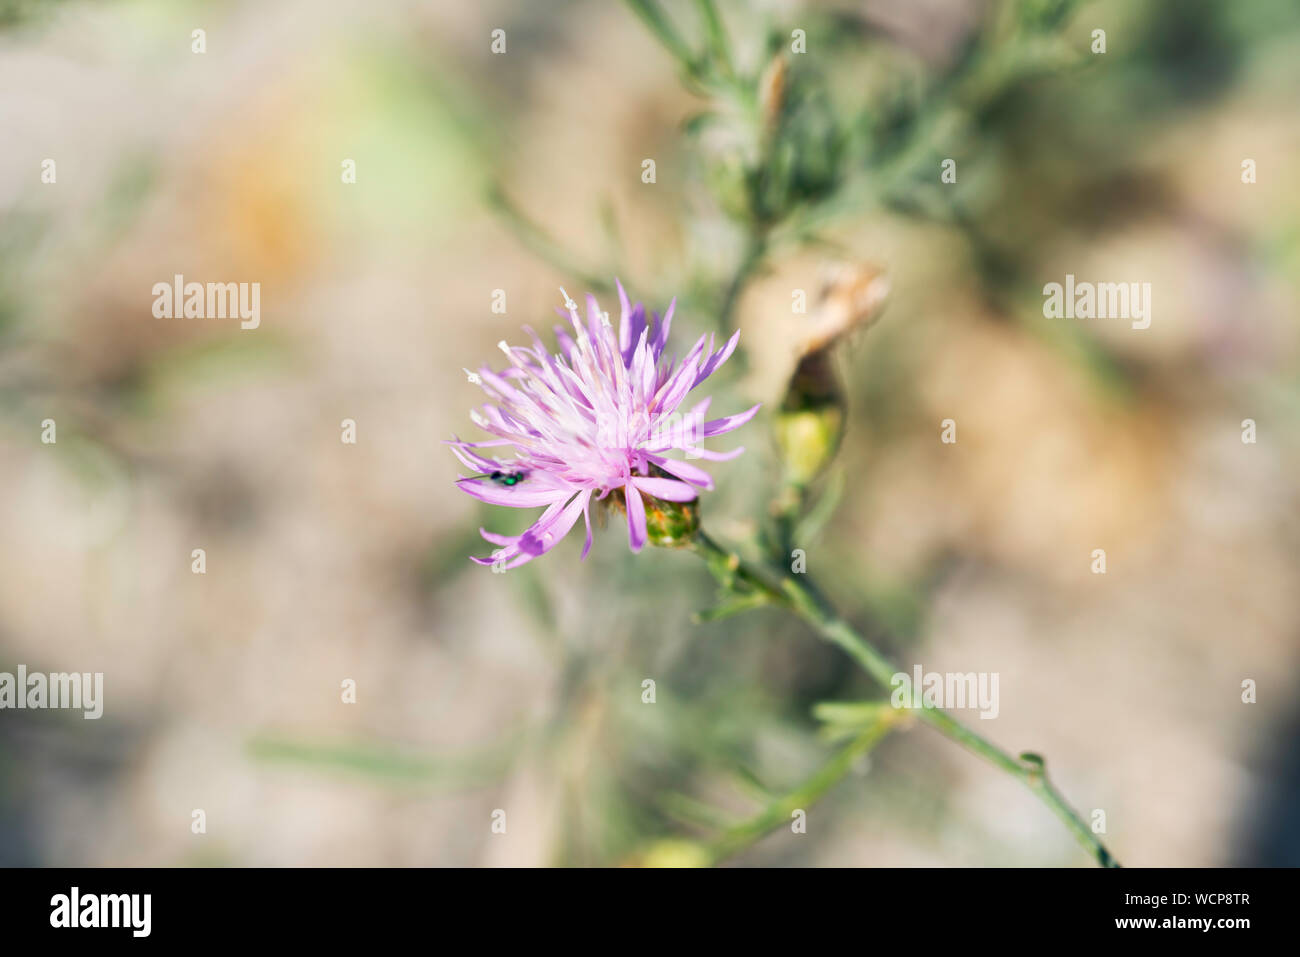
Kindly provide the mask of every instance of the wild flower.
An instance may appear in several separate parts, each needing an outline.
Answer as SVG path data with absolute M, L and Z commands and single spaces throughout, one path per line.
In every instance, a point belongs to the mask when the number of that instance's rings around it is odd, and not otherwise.
M 484 539 L 498 547 L 489 558 L 473 558 L 478 563 L 513 569 L 551 550 L 582 517 L 586 525 L 585 559 L 592 545 L 590 504 L 610 498 L 626 512 L 630 547 L 635 553 L 656 536 L 647 532 L 647 512 L 656 517 L 671 511 L 674 504 L 695 502 L 699 490 L 712 490 L 713 480 L 705 469 L 667 454 L 676 450 L 689 457 L 715 461 L 734 459 L 744 448 L 718 453 L 702 448 L 702 440 L 729 432 L 751 420 L 759 405 L 738 414 L 705 421 L 710 399 L 704 398 L 683 414 L 679 410 L 688 395 L 729 358 L 738 344 L 738 331 L 716 352 L 713 334 L 702 336 L 681 362 L 665 358 L 676 299 L 662 317 L 632 303 L 618 282 L 621 313 L 617 330 L 590 294 L 585 323 L 564 289 L 565 309 L 557 310 L 570 324 L 554 328 L 560 352 L 552 354 L 528 326 L 532 347 L 498 344 L 510 362 L 500 373 L 484 366 L 474 376 L 491 401 L 470 413 L 473 422 L 494 438 L 474 443 L 455 438 L 449 443 L 460 461 L 478 474 L 458 479 L 459 488 L 484 502 L 516 508 L 545 508 L 539 518 L 520 536 L 505 536 L 480 529 Z

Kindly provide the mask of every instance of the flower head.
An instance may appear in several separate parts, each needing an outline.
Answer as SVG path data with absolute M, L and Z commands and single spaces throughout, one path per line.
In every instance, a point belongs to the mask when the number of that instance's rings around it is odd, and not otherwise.
M 473 558 L 478 563 L 513 568 L 549 551 L 583 517 L 587 529 L 583 559 L 592 547 L 590 503 L 611 497 L 626 510 L 631 550 L 640 551 L 647 539 L 647 506 L 654 515 L 659 504 L 694 502 L 698 489 L 712 489 L 712 479 L 704 469 L 666 454 L 675 449 L 690 458 L 720 461 L 738 457 L 743 447 L 722 454 L 702 449 L 702 439 L 739 428 L 759 410 L 757 405 L 740 414 L 706 421 L 707 397 L 684 413 L 679 410 L 687 395 L 725 362 L 736 348 L 739 332 L 715 352 L 713 336 L 702 336 L 681 362 L 664 359 L 675 299 L 662 318 L 630 302 L 619 282 L 621 313 L 617 332 L 593 296 L 589 296 L 587 321 L 580 319 L 576 304 L 565 294 L 565 309 L 558 312 L 570 322 L 554 329 L 561 352 L 552 355 L 531 328 L 532 348 L 500 345 L 510 364 L 498 374 L 485 366 L 472 376 L 492 400 L 470 414 L 474 423 L 494 437 L 481 443 L 453 439 L 449 444 L 462 463 L 479 474 L 457 480 L 462 491 L 492 504 L 521 508 L 544 507 L 541 517 L 521 536 L 503 536 L 480 530 L 484 538 L 498 547 L 490 558 Z

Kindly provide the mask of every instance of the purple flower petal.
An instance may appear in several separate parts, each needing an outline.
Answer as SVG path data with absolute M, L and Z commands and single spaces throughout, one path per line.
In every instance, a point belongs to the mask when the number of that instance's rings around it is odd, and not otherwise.
M 519 549 L 534 558 L 552 549 L 571 529 L 582 512 L 590 493 L 584 493 L 576 496 L 553 521 L 545 525 L 540 521 L 522 535 L 519 542 Z
M 566 498 L 572 492 L 552 487 L 543 487 L 531 490 L 526 487 L 526 483 L 511 487 L 501 486 L 489 480 L 459 479 L 456 484 L 464 491 L 472 496 L 490 504 L 514 507 L 534 507 L 547 505 Z
M 624 486 L 627 511 L 630 547 L 633 552 L 639 552 L 645 544 L 647 536 L 646 523 L 646 517 L 642 499 L 634 484 L 630 483 Z
M 738 343 L 739 331 L 737 330 L 730 339 L 725 347 L 719 352 L 710 357 L 701 367 L 700 371 L 695 381 L 696 385 L 704 381 L 724 363 L 734 351 Z
M 695 488 L 683 482 L 655 477 L 634 477 L 631 484 L 654 498 L 677 502 L 687 502 L 695 500 L 699 494 Z
M 713 484 L 711 476 L 705 471 L 687 463 L 652 454 L 646 457 L 664 470 L 691 484 L 707 490 L 712 490 Z
M 583 516 L 586 528 L 586 537 L 584 546 L 581 553 L 580 560 L 584 561 L 590 552 L 593 542 L 592 531 L 590 519 L 590 493 L 588 493 L 584 499 L 583 506 Z
M 716 461 L 720 462 L 733 460 L 744 452 L 745 448 L 742 446 L 729 451 L 723 452 L 709 450 L 701 448 L 693 448 L 685 450 L 689 456 L 698 457 L 707 461 Z
M 661 356 L 666 346 L 675 308 L 676 300 L 674 296 L 661 320 L 657 318 L 655 337 L 652 344 L 653 353 L 656 359 Z
M 761 402 L 747 410 L 738 414 L 705 422 L 703 429 L 703 435 L 707 437 L 726 433 L 747 423 L 757 412 L 761 406 Z

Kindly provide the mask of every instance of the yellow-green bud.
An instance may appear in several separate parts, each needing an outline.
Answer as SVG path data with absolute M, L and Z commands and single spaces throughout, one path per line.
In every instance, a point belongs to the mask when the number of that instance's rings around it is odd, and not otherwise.
M 686 868 L 709 867 L 713 863 L 712 857 L 707 848 L 696 842 L 680 839 L 664 839 L 650 845 L 631 861 L 632 865 L 647 868 Z
M 790 382 L 783 405 L 775 417 L 774 428 L 776 441 L 785 470 L 787 483 L 802 486 L 811 483 L 830 463 L 839 449 L 845 426 L 845 410 L 843 398 L 831 362 L 828 349 L 807 356 L 800 362 Z
M 798 348 L 799 361 L 789 383 L 783 403 L 774 420 L 775 437 L 786 472 L 786 486 L 805 487 L 827 468 L 840 447 L 846 423 L 846 403 L 831 358 L 837 344 L 852 330 L 868 328 L 878 316 L 888 291 L 888 280 L 875 266 L 842 264 L 832 269 L 817 308 L 810 318 Z
M 647 539 L 651 545 L 674 548 L 687 546 L 698 530 L 700 523 L 698 498 L 686 503 L 666 501 L 643 495 L 646 514 Z

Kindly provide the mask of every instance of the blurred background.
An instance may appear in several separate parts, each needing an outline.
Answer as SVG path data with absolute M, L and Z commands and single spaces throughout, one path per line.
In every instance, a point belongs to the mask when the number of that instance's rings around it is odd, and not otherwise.
M 464 378 L 528 323 L 549 330 L 561 287 L 615 309 L 614 276 L 655 310 L 676 295 L 675 347 L 709 331 L 742 329 L 740 353 L 708 386 L 720 415 L 765 402 L 702 508 L 714 537 L 756 549 L 780 471 L 770 431 L 801 345 L 835 305 L 819 298 L 830 274 L 887 274 L 890 301 L 872 328 L 835 346 L 849 425 L 839 457 L 810 491 L 819 518 L 799 531 L 810 576 L 905 669 L 997 672 L 1001 713 L 977 728 L 1008 750 L 1035 749 L 1080 812 L 1106 811 L 1106 843 L 1126 865 L 1300 864 L 1300 389 L 1296 307 L 1300 266 L 1300 8 L 1288 0 L 732 2 L 75 2 L 0 0 L 0 670 L 104 672 L 104 718 L 67 711 L 0 711 L 0 863 L 11 865 L 582 865 L 716 862 L 737 865 L 1088 865 L 1087 855 L 1021 785 L 922 727 L 892 734 L 808 807 L 808 832 L 746 827 L 834 755 L 813 706 L 879 695 L 842 654 L 771 609 L 698 624 L 715 588 L 693 555 L 654 548 L 633 557 L 614 522 L 580 564 L 580 534 L 527 567 L 499 576 L 466 560 L 489 551 L 476 529 L 519 532 L 527 516 L 479 505 L 452 486 L 459 467 L 441 441 L 479 436 L 467 416 L 482 394 Z M 1044 319 L 1042 287 L 1069 274 L 1091 281 L 1151 282 L 1153 323 Z M 153 317 L 153 283 L 186 280 L 261 283 L 261 324 Z M 945 418 L 957 421 L 957 444 L 938 441 Z M 956 160 L 957 183 L 940 183 L 942 160 Z M 490 832 L 493 810 L 507 811 L 507 834 Z

